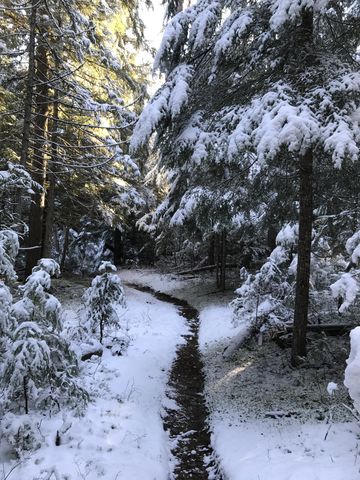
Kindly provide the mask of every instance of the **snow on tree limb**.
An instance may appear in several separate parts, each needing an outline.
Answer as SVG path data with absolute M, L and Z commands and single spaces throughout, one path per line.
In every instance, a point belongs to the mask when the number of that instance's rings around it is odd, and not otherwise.
M 193 74 L 193 68 L 188 65 L 179 65 L 172 72 L 166 82 L 156 94 L 152 101 L 145 107 L 134 129 L 130 145 L 132 151 L 135 151 L 146 143 L 149 138 L 161 121 L 170 116 L 173 120 L 179 114 L 181 110 L 186 104 L 188 100 L 189 82 Z

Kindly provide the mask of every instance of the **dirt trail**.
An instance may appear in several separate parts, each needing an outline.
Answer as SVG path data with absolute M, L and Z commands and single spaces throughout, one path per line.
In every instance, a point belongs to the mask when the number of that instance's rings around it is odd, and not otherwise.
M 169 433 L 172 444 L 172 453 L 176 460 L 173 478 L 177 480 L 221 480 L 222 478 L 215 465 L 213 452 L 210 443 L 210 435 L 206 422 L 208 414 L 203 394 L 204 384 L 203 365 L 198 346 L 198 318 L 199 312 L 185 301 L 173 297 L 169 295 L 157 292 L 148 287 L 127 283 L 128 286 L 138 290 L 150 293 L 157 299 L 174 305 L 178 308 L 181 315 L 186 319 L 190 329 L 190 333 L 184 336 L 186 343 L 179 346 L 176 357 L 171 370 L 168 385 L 169 389 L 168 394 L 178 405 L 178 409 L 168 409 L 163 419 L 165 428 Z

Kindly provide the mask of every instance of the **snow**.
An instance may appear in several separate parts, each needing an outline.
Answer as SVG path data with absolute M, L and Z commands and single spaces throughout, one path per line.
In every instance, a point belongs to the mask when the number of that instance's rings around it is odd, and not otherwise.
M 250 11 L 241 11 L 240 15 L 237 9 L 224 23 L 221 35 L 215 44 L 214 51 L 215 57 L 214 61 L 215 65 L 216 65 L 229 48 L 230 49 L 233 44 L 235 39 L 239 37 L 247 30 L 253 19 L 252 15 Z
M 327 386 L 327 391 L 329 395 L 333 395 L 334 391 L 336 391 L 338 388 L 338 384 L 334 382 L 329 382 Z
M 287 21 L 296 19 L 301 13 L 304 7 L 307 8 L 313 8 L 314 12 L 320 11 L 325 9 L 329 3 L 329 0 L 302 0 L 298 1 L 288 0 L 272 0 L 271 11 L 272 9 L 272 16 L 270 20 L 270 26 L 276 30 L 280 28 Z
M 127 288 L 128 310 L 126 316 L 129 336 L 132 340 L 125 356 L 114 356 L 106 348 L 102 358 L 93 358 L 83 364 L 81 377 L 90 393 L 91 401 L 83 417 L 77 417 L 68 410 L 51 418 L 33 415 L 41 424 L 42 447 L 22 460 L 15 470 L 13 476 L 17 480 L 30 480 L 48 475 L 58 479 L 77 480 L 85 477 L 89 480 L 103 478 L 114 480 L 168 480 L 171 467 L 171 460 L 167 435 L 163 428 L 160 412 L 167 401 L 165 392 L 169 369 L 175 354 L 177 344 L 182 342 L 181 335 L 188 332 L 183 319 L 173 306 L 156 300 L 150 295 Z M 77 292 L 76 299 L 64 304 L 68 324 L 77 321 L 74 309 L 79 297 Z M 6 472 L 18 462 L 6 460 L 6 452 L 2 446 L 0 456 Z M 61 446 L 54 446 L 56 431 L 60 431 Z M 69 285 L 69 292 L 74 292 L 74 285 Z M 64 428 L 65 423 L 71 427 Z
M 239 329 L 235 329 L 232 323 L 232 309 L 227 305 L 211 305 L 201 310 L 200 315 L 199 344 L 201 352 L 208 345 L 221 339 L 230 339 Z
M 213 424 L 213 444 L 217 453 L 220 458 L 225 477 L 231 480 L 338 480 L 356 480 L 359 476 L 360 459 L 358 457 L 358 446 L 356 437 L 359 432 L 358 426 L 353 424 L 324 424 L 320 425 L 310 424 L 284 424 L 277 420 L 267 423 L 254 420 L 238 425 L 234 425 L 225 419 L 217 419 Z
M 180 112 L 183 107 L 188 102 L 189 82 L 193 73 L 193 68 L 188 65 L 179 65 L 172 71 L 167 80 L 143 110 L 135 126 L 130 143 L 131 151 L 135 151 L 145 144 L 153 132 L 162 120 L 168 116 L 170 116 L 174 119 Z
M 352 235 L 347 241 L 345 246 L 348 254 L 351 255 L 351 259 L 354 264 L 357 264 L 359 258 L 358 256 L 359 252 L 358 249 L 360 245 L 360 231 L 358 231 Z
M 224 360 L 223 351 L 237 330 L 232 323 L 232 313 L 226 301 L 207 289 L 207 281 L 196 279 L 188 280 L 176 275 L 160 274 L 150 270 L 129 270 L 122 273 L 123 278 L 188 300 L 200 310 L 199 344 L 205 366 L 205 394 L 210 412 L 209 425 L 212 432 L 212 443 L 219 466 L 227 480 L 329 480 L 355 480 L 359 477 L 360 459 L 358 453 L 358 443 L 359 427 L 342 404 L 347 402 L 346 390 L 342 383 L 342 368 L 320 373 L 317 369 L 294 370 L 289 368 L 285 352 L 270 343 L 254 350 L 245 348 L 231 359 Z M 340 339 L 334 339 L 334 343 L 328 346 L 337 355 L 334 346 L 342 350 L 344 345 L 338 346 Z M 309 355 L 318 354 L 318 346 L 310 346 Z M 334 392 L 330 397 L 328 390 Z
M 345 389 L 341 381 L 342 371 L 294 370 L 289 368 L 283 351 L 273 344 L 242 349 L 232 357 L 225 360 L 222 352 L 238 329 L 234 327 L 228 298 L 212 291 L 210 276 L 190 279 L 149 270 L 133 270 L 121 271 L 122 282 L 138 283 L 189 301 L 200 310 L 199 344 L 205 367 L 205 394 L 210 413 L 209 420 L 212 443 L 219 466 L 227 480 L 356 480 L 359 476 L 358 427 L 341 404 L 346 402 Z M 85 477 L 91 480 L 103 478 L 111 480 L 167 480 L 174 465 L 170 451 L 171 443 L 162 425 L 161 412 L 166 408 L 178 408 L 166 394 L 168 374 L 178 344 L 183 341 L 181 335 L 188 332 L 183 319 L 173 306 L 157 300 L 149 294 L 126 287 L 128 309 L 126 315 L 127 334 L 131 340 L 126 355 L 118 357 L 112 355 L 110 349 L 104 347 L 103 358 L 94 357 L 83 364 L 81 377 L 90 393 L 91 401 L 83 417 L 77 417 L 67 410 L 50 418 L 32 415 L 33 419 L 41 422 L 41 448 L 25 458 L 16 466 L 13 476 L 17 480 L 31 480 L 46 475 L 58 479 L 80 480 Z M 351 396 L 359 396 L 357 346 L 360 342 L 360 327 L 352 333 L 352 351 L 348 363 L 345 383 L 352 382 Z M 67 295 L 74 296 L 65 302 L 66 324 L 75 326 L 80 286 L 75 287 L 69 282 Z M 17 462 L 8 460 L 3 444 L 0 453 L 6 474 Z M 60 446 L 54 446 L 57 430 L 60 436 Z M 340 340 L 328 345 L 332 353 Z
M 354 302 L 357 296 L 360 289 L 358 281 L 349 273 L 343 273 L 339 279 L 330 286 L 331 291 L 333 298 L 341 300 L 341 304 L 339 308 L 339 313 L 345 312 Z
M 360 346 L 360 327 L 357 327 L 351 331 L 350 336 L 351 348 L 349 357 L 347 360 L 347 366 L 345 372 L 345 379 L 344 383 L 347 388 L 352 399 L 354 403 L 355 408 L 360 414 Z

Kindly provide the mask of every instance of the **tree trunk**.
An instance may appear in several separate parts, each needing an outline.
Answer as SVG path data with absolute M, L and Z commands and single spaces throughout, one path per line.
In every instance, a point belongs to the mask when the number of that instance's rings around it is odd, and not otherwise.
M 220 265 L 220 254 L 219 241 L 219 237 L 217 233 L 215 233 L 214 236 L 214 255 L 216 262 L 216 271 L 215 269 L 216 277 L 216 285 L 219 289 L 220 281 L 220 270 L 221 272 Z
M 209 239 L 208 256 L 208 264 L 211 265 L 215 264 L 215 241 L 214 234 L 211 234 Z
M 123 237 L 122 233 L 119 229 L 115 229 L 114 232 L 113 236 L 114 246 L 113 254 L 114 260 L 114 266 L 118 266 L 122 264 L 124 260 L 123 249 Z
M 64 229 L 64 240 L 63 249 L 61 257 L 60 266 L 60 271 L 63 272 L 69 244 L 69 232 L 70 228 L 66 226 Z
M 35 70 L 35 48 L 36 26 L 36 21 L 38 0 L 31 0 L 31 10 L 29 20 L 29 33 L 28 56 L 28 71 L 27 76 L 25 100 L 24 115 L 21 146 L 20 163 L 24 166 L 26 166 L 28 162 L 28 155 L 30 138 L 31 118 Z
M 310 148 L 300 159 L 299 170 L 300 189 L 299 196 L 300 209 L 299 214 L 299 231 L 298 252 L 295 307 L 293 333 L 292 354 L 291 361 L 294 366 L 298 365 L 302 357 L 306 356 L 306 332 L 308 320 L 309 286 L 310 276 L 311 246 L 313 215 L 313 153 Z
M 276 242 L 277 232 L 276 228 L 272 225 L 270 225 L 267 232 L 267 245 L 270 252 L 272 252 L 276 247 Z
M 44 231 L 43 246 L 42 257 L 50 257 L 52 252 L 52 241 L 54 228 L 55 188 L 55 177 L 53 171 L 58 155 L 57 147 L 58 139 L 58 96 L 56 90 L 53 106 L 53 116 L 51 140 L 52 141 L 51 154 L 51 161 L 49 162 L 48 175 L 49 186 L 48 186 L 45 216 Z
M 294 322 L 291 361 L 293 366 L 299 365 L 301 361 L 306 355 L 306 332 L 308 320 L 310 270 L 311 256 L 311 247 L 313 216 L 313 148 L 309 147 L 305 154 L 299 158 L 299 232 L 296 288 Z M 301 22 L 298 31 L 299 35 L 297 39 L 298 45 L 298 52 L 295 59 L 298 66 L 295 66 L 299 74 L 314 66 L 317 60 L 314 54 L 313 21 L 313 9 L 304 7 L 302 11 Z M 304 91 L 310 87 L 306 82 L 302 86 Z
M 27 414 L 29 413 L 28 404 L 28 393 L 27 382 L 27 378 L 26 375 L 23 379 L 23 386 L 24 402 L 25 414 Z
M 36 52 L 36 79 L 37 83 L 36 94 L 36 107 L 34 121 L 34 133 L 32 167 L 32 179 L 43 187 L 46 167 L 44 147 L 45 148 L 45 135 L 47 123 L 47 115 L 49 101 L 48 97 L 49 89 L 47 81 L 48 67 L 47 48 L 40 40 Z M 25 274 L 29 275 L 39 259 L 41 259 L 43 234 L 43 213 L 45 200 L 43 191 L 36 191 L 32 196 L 31 201 L 29 221 L 28 247 L 32 247 L 27 251 L 26 260 Z
M 226 247 L 226 232 L 227 231 L 223 230 L 221 236 L 221 269 L 220 280 L 220 284 L 219 286 L 222 291 L 225 291 L 226 283 L 226 258 L 227 254 Z

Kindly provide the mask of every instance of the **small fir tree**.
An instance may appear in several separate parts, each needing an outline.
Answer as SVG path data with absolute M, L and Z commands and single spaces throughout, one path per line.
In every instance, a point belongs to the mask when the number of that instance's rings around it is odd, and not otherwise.
M 12 343 L 5 359 L 2 379 L 5 393 L 5 401 L 9 409 L 16 410 L 23 409 L 26 414 L 32 408 L 60 407 L 65 404 L 84 407 L 89 397 L 83 388 L 79 387 L 75 378 L 79 370 L 76 357 L 69 344 L 61 335 L 62 327 L 62 315 L 60 302 L 47 291 L 51 285 L 51 279 L 50 275 L 58 272 L 60 267 L 51 259 L 41 259 L 22 288 L 23 298 L 14 305 L 12 311 L 17 323 Z
M 235 326 L 246 325 L 250 332 L 264 332 L 270 329 L 275 328 L 290 320 L 293 312 L 292 307 L 296 262 L 295 249 L 298 237 L 297 226 L 288 224 L 278 234 L 276 240 L 277 245 L 270 255 L 265 263 L 256 274 L 250 274 L 243 268 L 241 272 L 243 284 L 236 292 L 238 296 L 232 303 L 234 315 L 233 322 Z
M 112 326 L 119 327 L 119 317 L 118 313 L 119 309 L 126 307 L 126 303 L 124 291 L 120 277 L 112 272 L 116 272 L 116 267 L 109 262 L 102 262 L 99 268 L 100 275 L 96 276 L 93 280 L 91 285 L 84 294 L 84 301 L 86 309 L 86 315 L 90 330 L 99 335 L 100 344 L 103 342 L 104 334 L 104 328 Z

